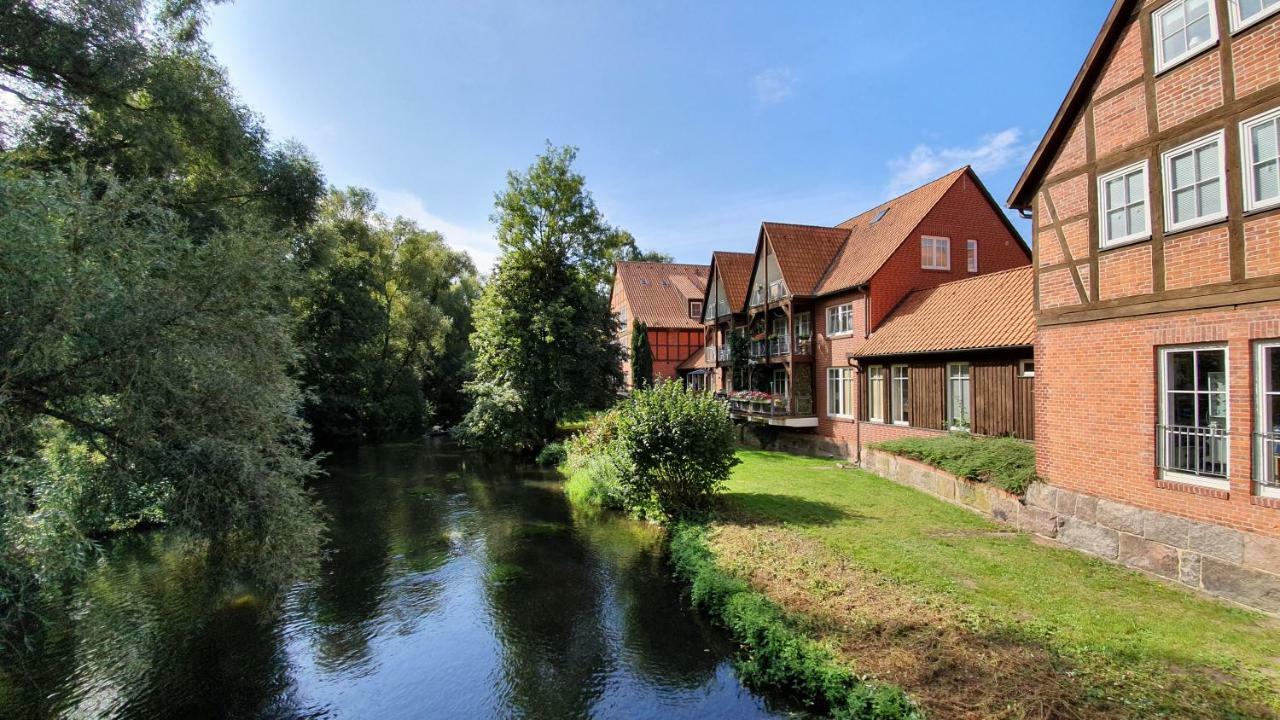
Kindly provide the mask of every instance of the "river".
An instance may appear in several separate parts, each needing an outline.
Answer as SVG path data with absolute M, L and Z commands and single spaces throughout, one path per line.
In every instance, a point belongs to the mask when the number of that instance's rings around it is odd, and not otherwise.
M 657 530 L 627 519 L 574 512 L 562 493 L 558 475 L 501 460 L 461 454 L 445 444 L 371 446 L 331 460 L 315 489 L 329 516 L 329 551 L 316 573 L 270 601 L 241 574 L 218 572 L 160 531 L 115 541 L 24 652 L 0 655 L 0 718 L 136 718 L 759 718 L 792 716 L 781 704 L 741 686 L 732 668 L 733 645 L 722 631 L 688 608 L 666 567 Z

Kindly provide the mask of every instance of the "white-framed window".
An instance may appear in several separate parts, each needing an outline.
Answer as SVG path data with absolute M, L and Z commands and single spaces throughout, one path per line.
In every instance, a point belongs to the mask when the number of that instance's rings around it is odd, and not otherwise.
M 776 397 L 787 397 L 789 393 L 789 386 L 787 372 L 785 369 L 779 368 L 774 370 L 771 385 L 771 394 Z
M 908 425 L 910 418 L 910 394 L 908 365 L 893 365 L 891 369 L 890 384 L 890 417 L 892 422 L 897 425 Z
M 699 319 L 702 317 L 703 303 L 699 300 L 691 300 L 689 303 L 689 317 L 693 319 Z
M 1175 0 L 1153 13 L 1152 20 L 1153 33 L 1155 37 L 1155 72 L 1162 72 L 1186 60 L 1214 44 L 1218 39 L 1218 29 L 1212 0 Z
M 1019 377 L 1035 377 L 1035 366 L 1034 359 L 1024 359 L 1019 361 L 1018 372 Z
M 1163 153 L 1166 229 L 1172 232 L 1216 221 L 1226 217 L 1224 156 L 1223 147 L 1224 133 L 1221 131 Z
M 869 420 L 875 422 L 885 422 L 885 374 L 883 366 L 868 366 L 867 371 L 868 397 L 867 407 Z
M 847 334 L 853 332 L 853 307 L 851 302 L 826 308 L 826 335 L 833 336 Z
M 827 369 L 827 415 L 834 417 L 852 418 L 854 413 L 853 403 L 854 399 L 854 378 L 853 369 L 849 367 L 832 367 Z
M 921 265 L 922 269 L 950 270 L 950 238 L 941 237 L 923 236 L 921 240 Z
M 969 430 L 971 423 L 971 386 L 970 365 L 966 362 L 954 362 L 947 365 L 947 402 L 948 416 L 947 420 L 949 428 L 953 430 Z
M 967 257 L 967 271 L 971 273 L 978 273 L 978 244 L 976 240 L 971 239 L 966 241 Z
M 1147 170 L 1147 161 L 1139 162 L 1104 175 L 1098 179 L 1100 243 L 1104 249 L 1149 238 L 1151 233 L 1147 206 L 1149 194 Z
M 1280 10 L 1280 0 L 1229 0 L 1231 23 L 1232 31 L 1235 32 L 1245 28 L 1275 13 Z
M 1280 340 L 1256 343 L 1254 377 L 1255 381 L 1254 476 L 1256 494 L 1266 497 L 1280 498 Z
M 1252 211 L 1280 204 L 1280 109 L 1276 109 L 1245 121 L 1241 123 L 1241 139 L 1246 211 Z
M 811 315 L 808 311 L 795 314 L 794 325 L 795 335 L 797 339 L 806 339 L 812 337 Z
M 1229 457 L 1228 354 L 1225 346 L 1186 346 L 1163 348 L 1160 352 L 1160 426 L 1157 433 L 1157 457 L 1162 478 L 1220 489 L 1229 489 Z

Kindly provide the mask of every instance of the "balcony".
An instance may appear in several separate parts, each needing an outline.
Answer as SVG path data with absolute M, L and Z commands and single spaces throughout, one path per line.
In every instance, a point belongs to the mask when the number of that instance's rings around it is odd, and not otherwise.
M 1162 471 L 1172 479 L 1214 487 L 1223 487 L 1227 486 L 1229 446 L 1229 432 L 1215 425 L 1207 426 L 1158 426 L 1156 430 L 1157 442 L 1157 462 Z
M 810 338 L 801 338 L 792 344 L 789 335 L 779 335 L 769 339 L 752 341 L 750 347 L 750 355 L 752 359 L 760 359 L 768 357 L 785 357 L 794 354 L 798 356 L 810 355 L 812 351 L 812 342 Z
M 704 360 L 709 363 L 713 363 L 717 362 L 717 349 L 711 345 L 704 348 Z
M 720 345 L 717 350 L 718 354 L 718 361 L 724 363 L 730 362 L 731 358 L 730 349 L 728 345 Z
M 763 305 L 766 301 L 771 302 L 784 298 L 788 295 L 788 291 L 784 281 L 780 279 L 771 282 L 767 287 L 761 286 L 755 287 L 752 292 L 750 306 L 756 306 Z
M 1255 479 L 1255 494 L 1265 497 L 1280 498 L 1280 434 L 1268 433 L 1255 433 L 1253 437 L 1255 462 L 1257 466 L 1254 473 Z
M 727 396 L 719 396 L 728 403 L 730 413 L 736 417 L 750 421 L 788 427 L 817 427 L 817 418 L 813 408 L 812 397 L 799 398 L 788 395 L 774 395 L 760 391 L 739 391 Z

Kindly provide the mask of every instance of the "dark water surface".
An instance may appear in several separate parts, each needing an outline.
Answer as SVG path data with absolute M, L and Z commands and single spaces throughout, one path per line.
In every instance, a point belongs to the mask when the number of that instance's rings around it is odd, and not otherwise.
M 721 632 L 686 607 L 664 564 L 660 540 L 652 528 L 625 519 L 576 515 L 564 499 L 557 476 L 463 455 L 445 446 L 408 445 L 372 447 L 333 461 L 317 490 L 331 518 L 331 553 L 317 575 L 272 603 L 237 575 L 221 573 L 158 532 L 118 541 L 26 652 L 0 656 L 0 717 L 95 718 L 313 717 L 318 718 L 469 718 L 473 717 L 730 718 L 781 717 L 787 712 L 740 685 L 729 662 L 733 647 Z

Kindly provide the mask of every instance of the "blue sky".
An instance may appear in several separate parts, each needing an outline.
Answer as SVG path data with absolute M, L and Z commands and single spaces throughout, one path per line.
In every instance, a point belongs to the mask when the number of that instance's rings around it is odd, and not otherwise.
M 680 261 L 706 262 L 713 249 L 749 250 L 762 220 L 831 225 L 962 164 L 971 163 L 1002 203 L 1062 99 L 1109 8 L 1110 0 L 987 0 L 884 2 L 573 2 L 409 1 L 355 3 L 326 0 L 242 0 L 215 8 L 206 35 L 244 100 L 264 117 L 275 138 L 300 140 L 320 160 L 329 183 L 371 187 L 387 212 L 414 217 L 469 251 L 486 272 L 496 252 L 489 221 L 494 193 L 504 186 L 506 170 L 526 167 L 547 141 L 579 146 L 579 167 L 608 221 L 634 232 L 642 247 L 670 252 Z

